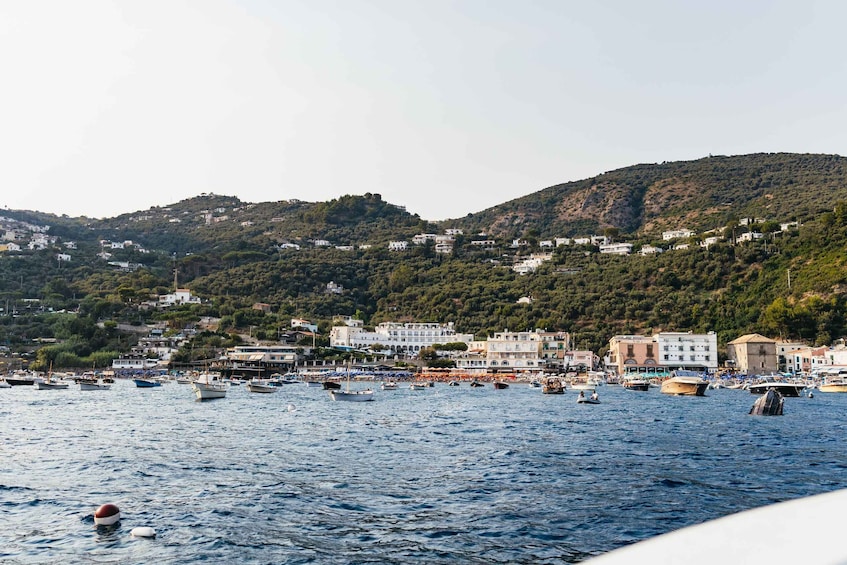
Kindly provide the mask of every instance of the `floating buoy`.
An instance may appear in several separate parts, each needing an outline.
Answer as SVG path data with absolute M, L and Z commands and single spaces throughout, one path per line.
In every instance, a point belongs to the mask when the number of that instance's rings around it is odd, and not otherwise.
M 103 525 L 108 526 L 113 525 L 120 521 L 121 517 L 119 508 L 115 505 L 110 503 L 99 506 L 94 514 L 94 521 L 96 525 Z
M 134 537 L 147 538 L 155 538 L 156 534 L 155 530 L 151 527 L 137 527 L 130 530 L 130 535 Z
M 295 405 L 291 404 L 288 404 L 287 406 L 287 410 L 290 412 L 292 412 L 296 410 L 296 409 Z

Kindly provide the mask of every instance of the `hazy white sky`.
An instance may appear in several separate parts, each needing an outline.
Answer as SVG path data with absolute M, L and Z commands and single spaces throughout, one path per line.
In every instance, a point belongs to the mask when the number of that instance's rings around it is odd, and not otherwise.
M 708 155 L 775 151 L 847 154 L 847 74 L 846 3 L 814 1 L 538 0 L 0 0 L 0 157 L 0 206 L 98 218 L 164 205 L 205 192 L 237 196 L 246 201 L 325 200 L 345 194 L 381 193 L 384 199 L 433 220 L 462 216 L 550 186 L 636 163 L 694 159 Z

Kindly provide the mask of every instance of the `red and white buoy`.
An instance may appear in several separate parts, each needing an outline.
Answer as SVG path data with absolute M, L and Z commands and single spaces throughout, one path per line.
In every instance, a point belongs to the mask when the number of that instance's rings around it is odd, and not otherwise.
M 109 503 L 100 506 L 94 513 L 94 521 L 96 525 L 101 525 L 108 526 L 113 525 L 120 521 L 121 517 L 119 508 L 113 504 Z

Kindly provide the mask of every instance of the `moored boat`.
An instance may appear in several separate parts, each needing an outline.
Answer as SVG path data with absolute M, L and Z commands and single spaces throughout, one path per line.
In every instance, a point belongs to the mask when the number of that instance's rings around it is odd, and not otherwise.
M 220 379 L 220 375 L 216 373 L 202 372 L 192 384 L 197 400 L 204 400 L 224 398 L 228 390 L 228 384 Z
M 783 415 L 783 409 L 784 399 L 780 392 L 774 389 L 769 389 L 759 398 L 755 401 L 749 412 L 752 415 Z
M 276 393 L 279 387 L 275 386 L 269 382 L 256 379 L 251 379 L 245 383 L 245 387 L 249 392 L 260 393 Z
M 683 371 L 679 370 L 674 372 L 673 376 L 663 381 L 661 385 L 661 392 L 664 394 L 684 396 L 704 396 L 710 382 L 703 378 L 697 373 L 693 371 Z
M 76 382 L 79 384 L 80 391 L 107 390 L 111 388 L 110 384 L 106 383 L 101 379 L 80 379 Z
M 648 380 L 640 376 L 634 375 L 624 375 L 622 382 L 622 387 L 627 390 L 638 391 L 649 391 L 650 384 Z
M 35 373 L 24 371 L 16 371 L 13 373 L 6 375 L 5 380 L 10 386 L 32 386 L 38 378 Z
M 390 381 L 388 382 L 384 382 L 380 385 L 381 390 L 397 390 L 398 386 L 396 382 Z
M 847 379 L 834 379 L 836 380 L 829 381 L 819 385 L 817 389 L 821 392 L 834 393 L 842 393 L 847 392 Z
M 493 384 L 494 388 L 500 390 L 509 388 L 509 384 L 505 382 L 499 381 L 495 381 Z
M 353 391 L 349 390 L 344 391 L 338 390 L 333 390 L 329 391 L 330 396 L 333 401 L 342 401 L 357 402 L 374 401 L 374 394 L 372 390 L 368 389 L 366 390 Z
M 135 378 L 133 380 L 137 388 L 150 388 L 157 387 L 161 386 L 161 382 L 153 379 L 141 378 Z

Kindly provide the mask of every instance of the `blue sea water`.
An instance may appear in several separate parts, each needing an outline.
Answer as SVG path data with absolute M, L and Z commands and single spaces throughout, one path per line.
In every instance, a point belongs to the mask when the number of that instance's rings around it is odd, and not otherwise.
M 844 418 L 847 395 L 817 394 L 815 398 L 787 399 L 783 417 L 753 417 L 746 414 L 756 397 L 743 391 L 718 390 L 703 398 L 676 397 L 601 387 L 601 405 L 578 405 L 573 390 L 557 397 L 517 384 L 505 389 L 436 386 L 422 391 L 377 391 L 374 403 L 332 402 L 324 390 L 289 384 L 273 395 L 254 394 L 234 386 L 224 400 L 196 402 L 189 385 L 168 384 L 154 389 L 139 389 L 121 380 L 109 391 L 39 391 L 23 386 L 0 391 L 0 563 L 572 563 L 665 532 L 757 506 L 843 488 L 847 461 Z M 93 510 L 107 502 L 118 504 L 124 517 L 118 527 L 96 527 Z M 133 539 L 128 533 L 136 526 L 151 526 L 159 533 L 156 539 Z

